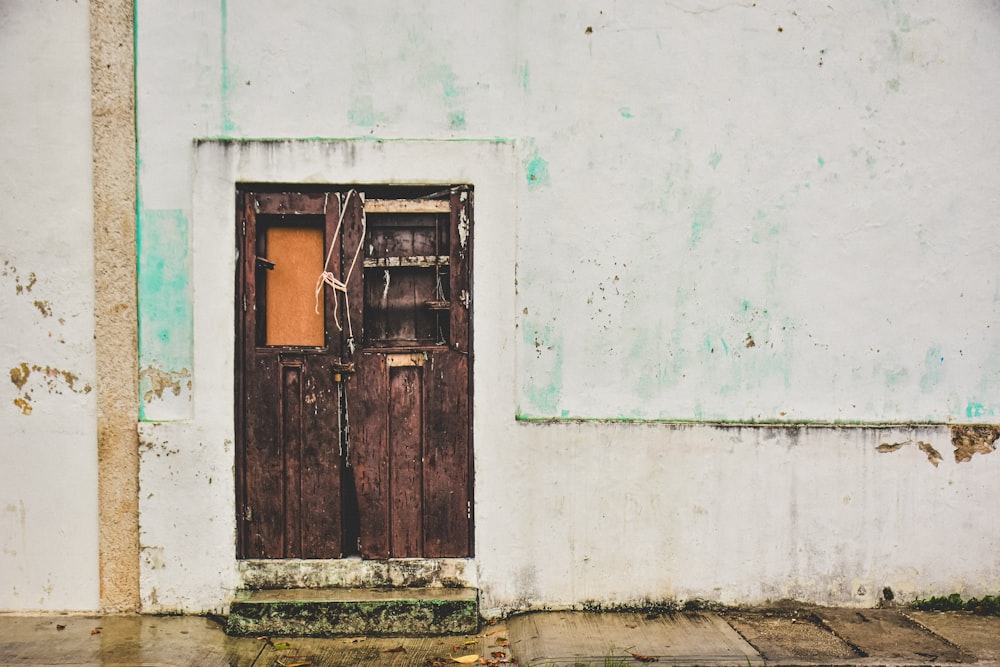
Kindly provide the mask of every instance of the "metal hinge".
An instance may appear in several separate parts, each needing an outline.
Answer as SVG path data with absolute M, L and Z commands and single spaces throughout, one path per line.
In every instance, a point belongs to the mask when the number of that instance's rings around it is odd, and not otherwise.
M 248 505 L 247 505 L 244 510 L 244 520 L 248 522 L 252 521 L 252 508 Z
M 470 521 L 471 519 L 471 501 L 467 501 L 467 517 Z

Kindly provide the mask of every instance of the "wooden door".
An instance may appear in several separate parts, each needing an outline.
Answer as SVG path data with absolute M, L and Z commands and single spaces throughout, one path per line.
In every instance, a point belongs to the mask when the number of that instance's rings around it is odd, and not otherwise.
M 412 189 L 380 187 L 366 202 L 364 188 L 335 188 L 310 192 L 270 192 L 247 189 L 238 195 L 240 251 L 237 312 L 238 554 L 239 558 L 331 558 L 359 554 L 366 558 L 472 556 L 470 385 L 470 294 L 472 191 L 465 187 L 452 188 L 434 198 L 412 197 Z M 347 287 L 341 292 L 325 285 L 316 298 L 315 283 L 324 268 Z
M 265 192 L 247 190 L 238 194 L 238 232 L 240 259 L 238 263 L 237 354 L 240 366 L 237 373 L 238 491 L 238 555 L 242 558 L 339 558 L 343 552 L 343 524 L 341 411 L 342 391 L 338 380 L 349 367 L 341 358 L 342 341 L 333 318 L 333 294 L 320 292 L 318 305 L 314 285 L 324 266 L 325 255 L 339 220 L 339 203 L 323 193 Z M 339 274 L 341 258 L 336 252 L 328 268 Z

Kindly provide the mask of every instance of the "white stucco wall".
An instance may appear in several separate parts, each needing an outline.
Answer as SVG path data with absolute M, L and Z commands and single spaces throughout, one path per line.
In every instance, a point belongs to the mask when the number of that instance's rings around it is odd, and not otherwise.
M 238 179 L 293 182 L 470 181 L 476 186 L 475 343 L 476 568 L 486 611 L 537 605 L 623 604 L 700 597 L 729 603 L 788 597 L 842 604 L 871 604 L 885 585 L 901 596 L 995 592 L 1000 583 L 993 435 L 983 435 L 981 452 L 959 463 L 949 423 L 999 422 L 1000 350 L 998 264 L 1000 14 L 996 3 L 631 3 L 579 3 L 569 6 L 431 2 L 412 9 L 395 3 L 305 2 L 277 13 L 269 2 L 163 4 L 137 2 L 137 79 L 140 174 L 140 365 L 145 373 L 141 490 L 144 607 L 148 609 L 222 609 L 239 578 L 233 558 L 232 421 L 232 192 Z M 199 137 L 301 139 L 265 145 L 194 144 Z M 494 148 L 502 147 L 508 167 L 465 179 Z M 866 426 L 831 428 L 813 422 L 856 422 Z
M 0 139 L 5 158 L 0 164 L 0 302 L 3 324 L 0 346 L 3 379 L 0 388 L 0 610 L 93 610 L 99 608 L 97 478 L 94 333 L 93 232 L 91 173 L 91 125 L 88 11 L 86 3 L 15 0 L 0 4 Z

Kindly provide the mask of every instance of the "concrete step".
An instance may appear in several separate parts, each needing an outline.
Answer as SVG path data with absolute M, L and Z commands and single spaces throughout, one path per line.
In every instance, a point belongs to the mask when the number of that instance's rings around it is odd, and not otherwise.
M 358 636 L 380 637 L 472 634 L 479 630 L 478 590 L 469 588 L 347 589 L 328 588 L 324 589 L 258 590 L 240 592 L 232 604 L 225 632 L 235 636 L 313 637 Z

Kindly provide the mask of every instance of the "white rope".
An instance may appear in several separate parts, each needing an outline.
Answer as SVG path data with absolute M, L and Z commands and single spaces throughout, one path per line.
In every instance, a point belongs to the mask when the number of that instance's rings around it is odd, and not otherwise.
M 364 242 L 366 231 L 366 220 L 362 211 L 362 225 L 359 242 L 349 269 L 343 281 L 341 281 L 332 273 L 327 270 L 336 244 L 339 238 L 342 225 L 351 196 L 358 193 L 352 189 L 347 192 L 342 205 L 335 233 L 331 241 L 322 272 L 317 280 L 315 292 L 315 312 L 319 315 L 319 299 L 324 284 L 330 285 L 334 290 L 334 309 L 333 313 L 336 325 L 339 331 L 343 330 L 339 322 L 338 309 L 339 300 L 335 292 L 342 292 L 344 296 L 349 338 L 348 343 L 353 353 L 353 332 L 351 322 L 347 286 L 352 275 Z

